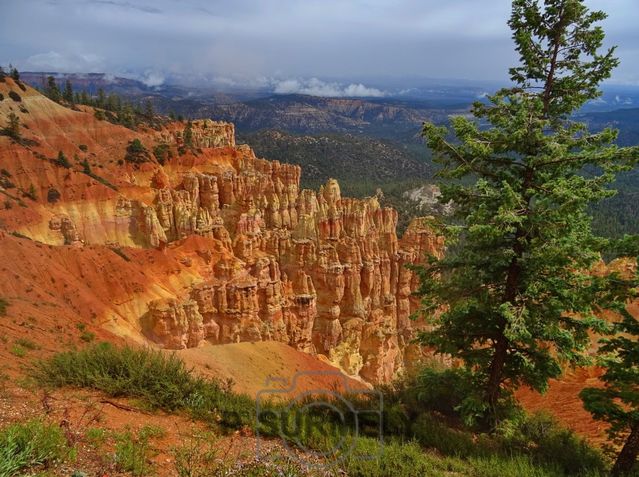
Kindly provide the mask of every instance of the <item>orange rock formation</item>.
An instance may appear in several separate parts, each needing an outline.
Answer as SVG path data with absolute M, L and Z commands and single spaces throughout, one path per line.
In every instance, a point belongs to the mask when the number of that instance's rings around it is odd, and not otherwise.
M 0 165 L 2 169 L 0 219 L 4 228 L 51 246 L 38 261 L 43 277 L 33 278 L 46 288 L 47 269 L 65 263 L 103 263 L 104 252 L 119 265 L 89 270 L 69 265 L 67 281 L 78 281 L 86 303 L 75 311 L 83 316 L 89 314 L 115 334 L 173 349 L 195 348 L 207 341 L 215 344 L 265 340 L 286 343 L 301 351 L 320 355 L 349 374 L 376 383 L 387 382 L 404 369 L 414 333 L 410 315 L 417 305 L 411 295 L 416 286 L 416 276 L 405 265 L 418 263 L 427 253 L 438 254 L 443 246 L 423 221 L 415 220 L 401 240 L 396 235 L 397 211 L 381 207 L 376 198 L 361 199 L 342 198 L 338 182 L 332 179 L 318 191 L 300 190 L 300 167 L 257 158 L 249 146 L 235 144 L 233 125 L 203 119 L 192 123 L 193 148 L 180 156 L 185 124 L 174 122 L 160 128 L 134 131 L 95 118 L 92 108 L 82 107 L 75 111 L 52 102 L 38 93 L 7 78 L 0 85 L 0 125 L 12 111 L 21 118 L 23 141 L 0 135 Z M 137 137 L 150 150 L 162 144 L 174 156 L 161 165 L 151 153 L 144 164 L 125 161 L 127 143 Z M 3 240 L 12 243 L 6 254 L 12 268 L 20 269 L 18 239 L 5 234 Z M 16 297 L 23 293 L 3 277 L 0 292 Z M 70 159 L 69 168 L 54 161 L 60 150 Z M 88 282 L 103 295 L 92 298 L 84 283 Z M 10 99 L 8 91 L 15 91 L 22 100 Z

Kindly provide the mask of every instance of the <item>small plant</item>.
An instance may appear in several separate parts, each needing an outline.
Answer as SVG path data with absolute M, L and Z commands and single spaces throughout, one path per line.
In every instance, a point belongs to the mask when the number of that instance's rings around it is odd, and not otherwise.
M 88 146 L 84 144 L 81 144 L 78 146 L 81 151 L 83 152 L 87 152 L 88 150 Z
M 149 448 L 148 437 L 140 434 L 136 436 L 129 431 L 123 433 L 116 435 L 115 458 L 115 462 L 117 466 L 121 471 L 130 472 L 135 476 L 143 476 L 148 475 L 149 465 L 147 461 L 150 449 Z
M 20 118 L 14 113 L 12 112 L 7 115 L 7 124 L 4 129 L 4 133 L 13 139 L 17 141 L 21 140 L 20 125 Z
M 23 358 L 27 355 L 27 350 L 22 346 L 16 343 L 12 347 L 10 351 L 13 355 L 19 358 Z
M 20 346 L 28 350 L 35 350 L 40 349 L 40 346 L 36 343 L 28 339 L 24 338 L 20 338 L 15 340 L 15 343 Z
M 153 149 L 153 153 L 157 160 L 163 166 L 172 156 L 170 148 L 168 144 L 158 144 Z
M 27 191 L 23 191 L 24 196 L 29 198 L 34 201 L 37 201 L 37 193 L 34 185 L 32 184 L 31 183 Z
M 125 156 L 125 160 L 130 163 L 137 164 L 143 163 L 149 161 L 149 154 L 146 148 L 139 139 L 136 138 L 131 141 L 127 147 L 127 151 Z
M 4 298 L 0 298 L 0 316 L 6 316 L 8 307 L 9 307 L 9 302 Z
M 85 440 L 92 446 L 96 448 L 100 447 L 106 442 L 107 438 L 107 433 L 104 429 L 98 428 L 88 428 L 85 433 Z
M 89 343 L 94 341 L 96 336 L 95 333 L 87 331 L 85 331 L 81 333 L 80 338 L 83 341 Z
M 23 471 L 36 466 L 44 466 L 63 459 L 67 454 L 67 449 L 63 432 L 59 427 L 47 424 L 39 420 L 13 424 L 0 431 L 0 477 L 11 477 L 17 475 L 23 475 Z
M 60 192 L 55 188 L 51 186 L 48 190 L 47 195 L 47 201 L 50 203 L 55 203 L 59 201 L 61 196 Z
M 9 93 L 8 94 L 11 99 L 16 102 L 21 102 L 22 100 L 21 96 L 17 93 L 13 91 L 9 91 Z
M 68 169 L 72 167 L 72 166 L 65 154 L 64 155 L 63 151 L 59 151 L 57 158 L 54 161 L 55 164 L 61 167 L 67 168 Z

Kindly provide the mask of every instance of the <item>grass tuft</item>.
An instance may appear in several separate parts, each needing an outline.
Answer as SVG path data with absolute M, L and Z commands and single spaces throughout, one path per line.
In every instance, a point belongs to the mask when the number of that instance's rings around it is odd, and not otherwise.
M 0 477 L 11 477 L 17 475 L 22 475 L 21 471 L 37 466 L 45 466 L 63 458 L 66 454 L 67 449 L 63 432 L 59 427 L 46 424 L 39 420 L 34 420 L 23 423 L 17 423 L 0 430 Z

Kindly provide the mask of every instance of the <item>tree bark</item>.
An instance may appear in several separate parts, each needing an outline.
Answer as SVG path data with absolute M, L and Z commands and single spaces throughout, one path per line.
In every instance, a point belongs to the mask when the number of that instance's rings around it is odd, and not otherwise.
M 631 431 L 611 471 L 611 477 L 619 477 L 628 474 L 632 469 L 635 463 L 637 456 L 639 453 L 639 422 L 633 424 Z
M 490 408 L 490 412 L 494 414 L 499 398 L 503 372 L 505 365 L 508 345 L 507 340 L 503 334 L 497 339 L 493 356 L 489 369 L 489 373 L 487 385 L 487 394 L 486 398 Z

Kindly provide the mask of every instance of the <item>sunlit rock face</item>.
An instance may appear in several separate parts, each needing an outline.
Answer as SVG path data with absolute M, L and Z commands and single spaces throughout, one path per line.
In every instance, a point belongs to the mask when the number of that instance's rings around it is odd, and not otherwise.
M 52 102 L 31 88 L 22 89 L 9 78 L 0 87 L 6 97 L 9 90 L 20 93 L 23 102 L 0 101 L 0 121 L 12 113 L 19 114 L 28 147 L 0 135 L 0 167 L 3 171 L 0 187 L 8 194 L 0 209 L 0 221 L 6 228 L 53 247 L 51 254 L 72 263 L 95 263 L 90 275 L 87 270 L 65 271 L 65 276 L 75 273 L 79 286 L 88 280 L 102 296 L 69 294 L 65 302 L 79 304 L 74 309 L 121 336 L 171 349 L 194 348 L 206 342 L 217 343 L 269 340 L 279 341 L 304 352 L 321 355 L 348 373 L 374 383 L 389 382 L 420 354 L 411 344 L 417 323 L 409 319 L 418 306 L 413 294 L 418 278 L 406 265 L 419 263 L 428 254 L 441 254 L 442 243 L 424 221 L 414 221 L 400 241 L 396 235 L 397 211 L 381 207 L 376 198 L 358 199 L 343 197 L 338 182 L 332 179 L 317 191 L 300 189 L 301 167 L 257 158 L 249 146 L 236 144 L 233 124 L 211 121 L 167 122 L 155 128 L 141 126 L 136 131 L 98 119 L 91 108 L 70 109 Z M 141 164 L 126 160 L 128 145 L 137 138 L 149 153 Z M 67 168 L 54 162 L 60 151 L 70 160 Z M 157 147 L 171 154 L 161 159 L 155 155 Z M 34 198 L 17 200 L 27 192 Z M 187 127 L 192 139 L 185 145 Z
M 303 351 L 323 355 L 346 372 L 376 383 L 388 382 L 405 368 L 406 352 L 415 333 L 410 316 L 417 304 L 411 296 L 417 285 L 416 276 L 406 265 L 419 263 L 427 254 L 440 254 L 443 245 L 423 221 L 415 220 L 400 241 L 396 235 L 397 211 L 381 207 L 376 198 L 360 199 L 342 198 L 338 182 L 330 179 L 319 191 L 300 190 L 300 167 L 256 158 L 250 149 L 242 148 L 232 162 L 232 168 L 218 173 L 188 172 L 167 181 L 173 185 L 154 190 L 155 200 L 143 211 L 147 245 L 155 247 L 195 234 L 218 239 L 227 257 L 216 261 L 209 279 L 193 287 L 181 303 L 152 304 L 145 319 L 145 331 L 150 338 L 167 347 L 179 348 L 196 346 L 205 340 L 215 343 L 266 340 L 281 341 Z

